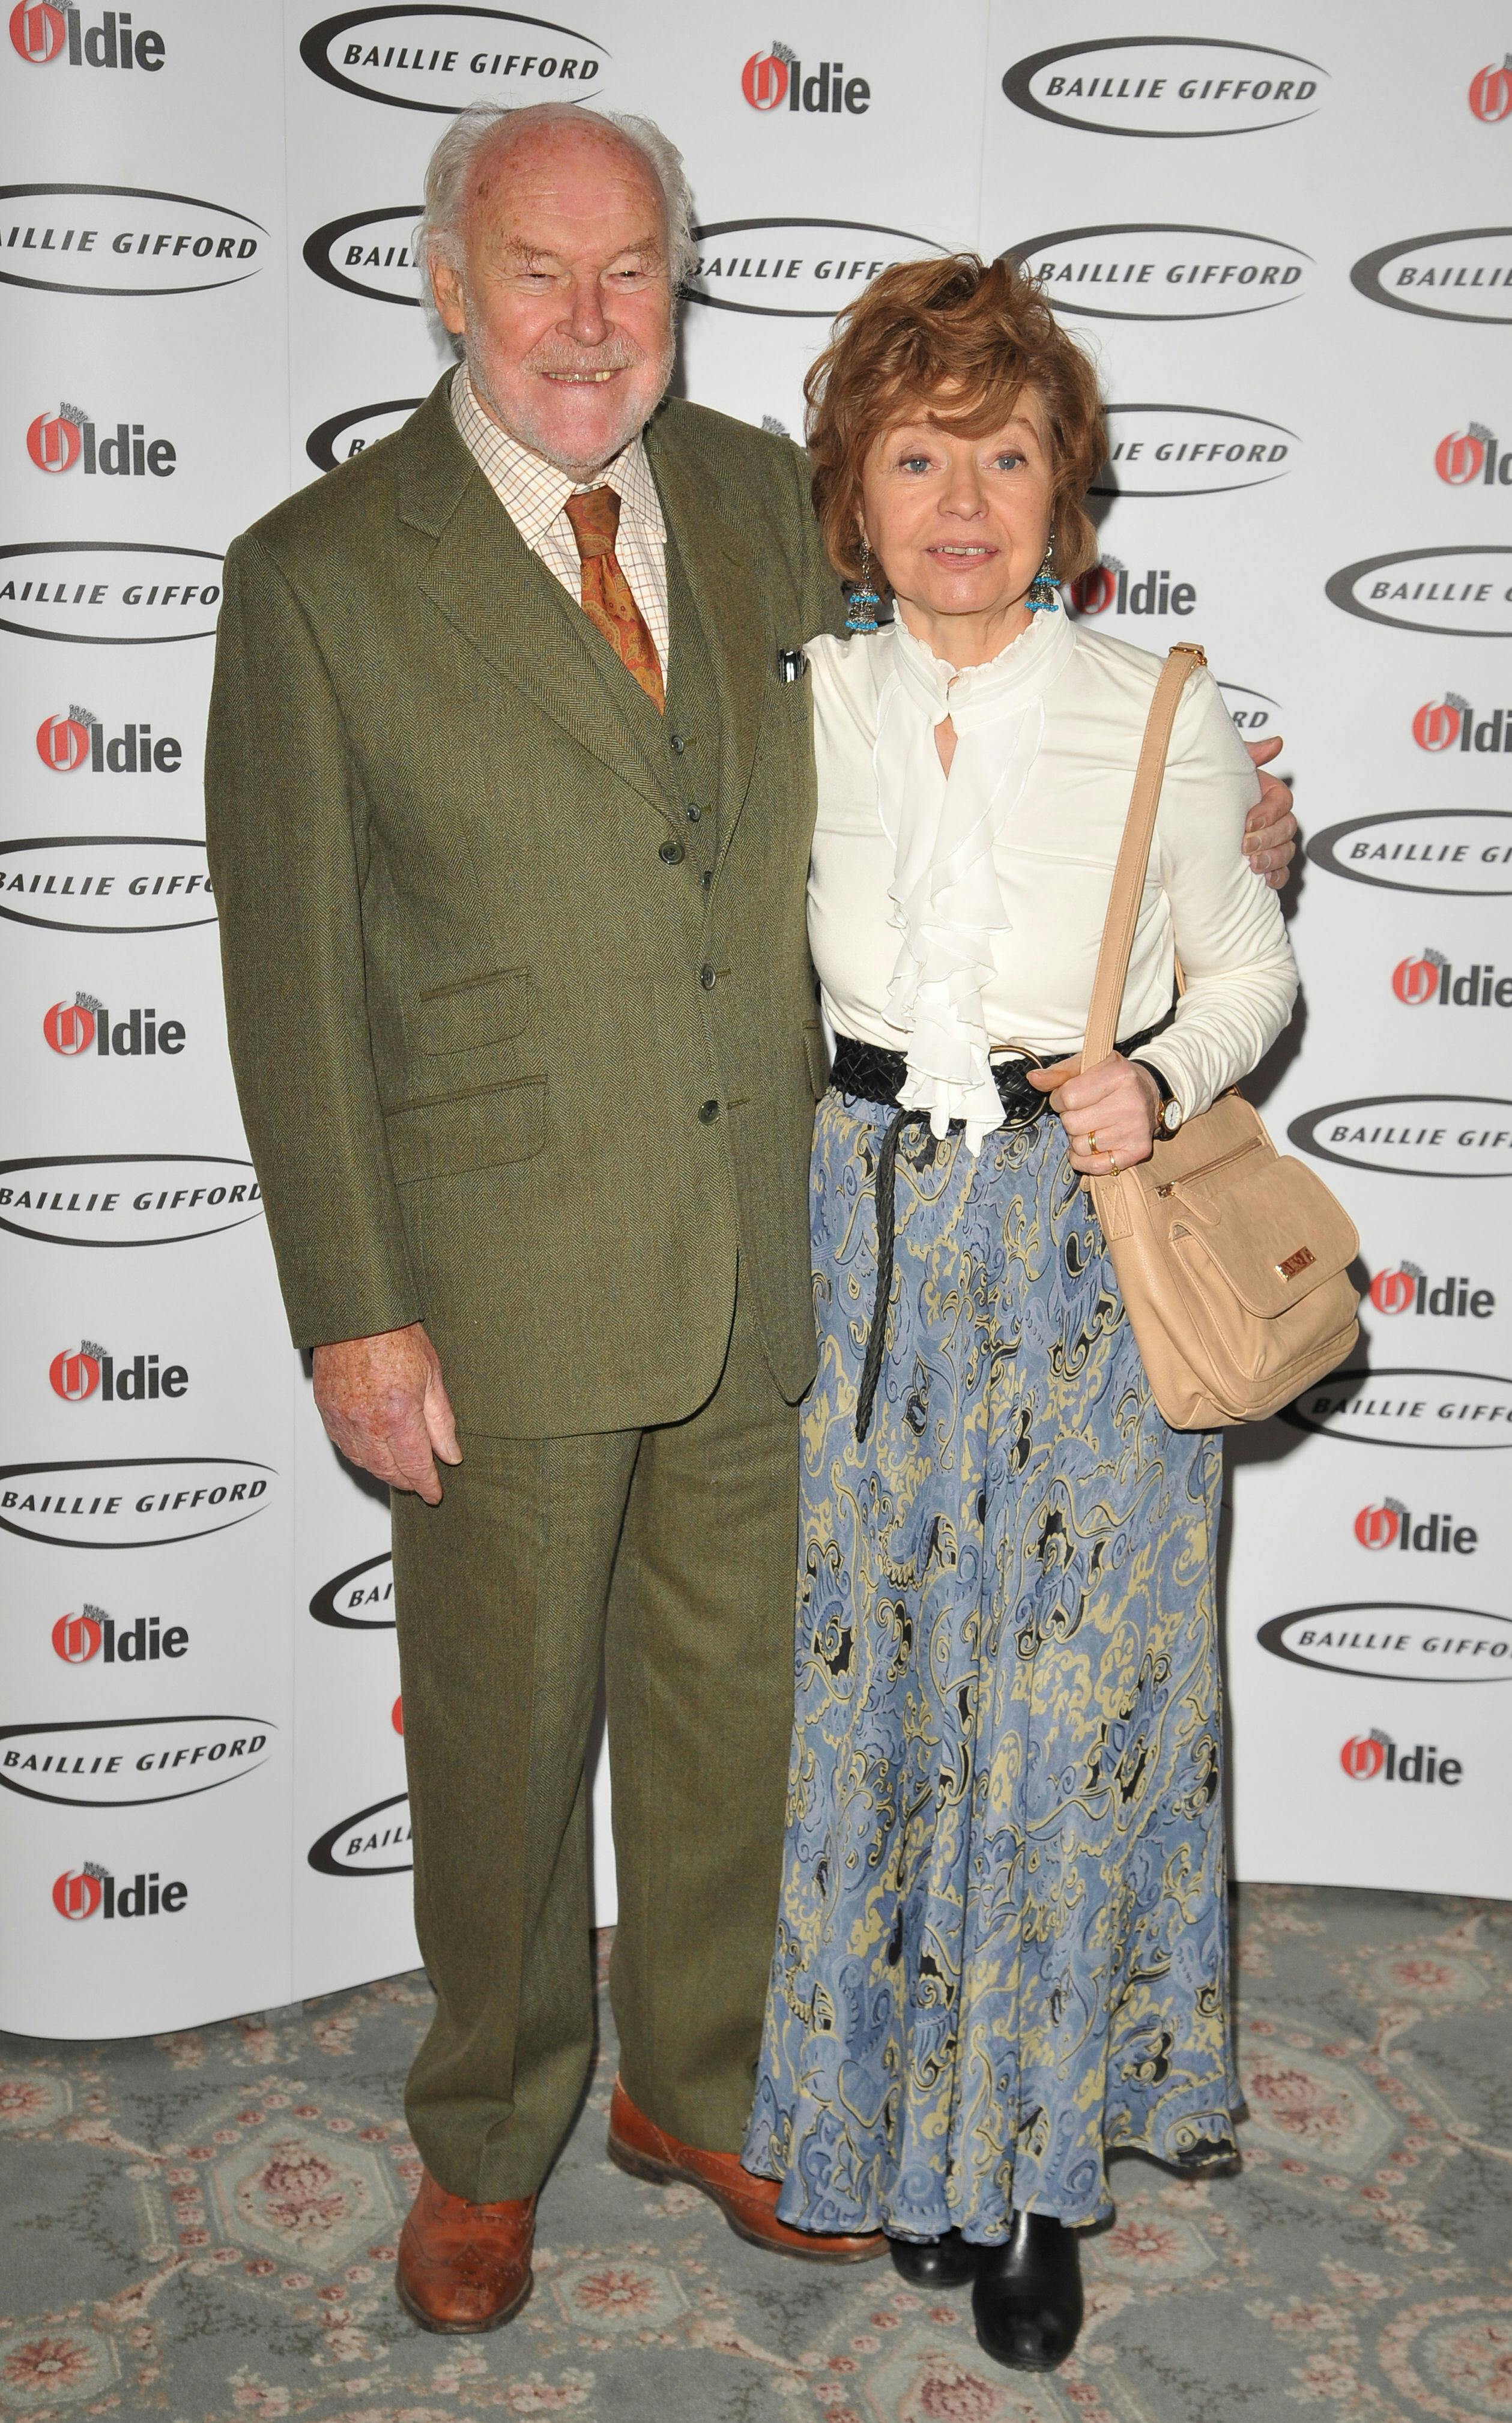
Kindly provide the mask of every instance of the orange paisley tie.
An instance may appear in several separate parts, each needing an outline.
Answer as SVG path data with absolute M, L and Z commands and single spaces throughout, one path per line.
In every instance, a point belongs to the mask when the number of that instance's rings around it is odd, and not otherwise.
M 565 510 L 575 537 L 581 563 L 581 604 L 586 614 L 611 646 L 659 713 L 666 711 L 663 675 L 654 642 L 615 553 L 622 499 L 612 488 L 604 485 L 567 498 Z

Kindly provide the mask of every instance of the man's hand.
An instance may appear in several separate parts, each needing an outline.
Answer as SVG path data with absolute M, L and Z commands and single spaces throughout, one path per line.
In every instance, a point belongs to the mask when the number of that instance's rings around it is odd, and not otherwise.
M 441 1502 L 442 1489 L 434 1459 L 455 1465 L 463 1460 L 438 1357 L 421 1323 L 314 1348 L 314 1394 L 326 1432 L 343 1456 L 392 1488 L 417 1493 L 428 1505 Z
M 1261 774 L 1262 797 L 1249 812 L 1241 845 L 1252 869 L 1262 875 L 1270 888 L 1277 891 L 1284 885 L 1295 850 L 1299 829 L 1292 812 L 1292 794 L 1287 786 L 1273 777 Z M 1284 744 L 1279 735 L 1268 740 L 1245 744 L 1257 770 L 1279 753 Z

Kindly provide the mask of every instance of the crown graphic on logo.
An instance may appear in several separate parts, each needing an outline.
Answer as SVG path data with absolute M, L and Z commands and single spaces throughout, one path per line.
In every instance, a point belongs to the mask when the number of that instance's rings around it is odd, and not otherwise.
M 1467 425 L 1467 435 L 1486 444 L 1493 443 L 1492 431 L 1481 424 L 1473 421 Z
M 80 1345 L 80 1353 L 93 1357 L 97 1360 L 104 1360 L 108 1351 L 95 1341 L 81 1337 Z
M 81 408 L 65 402 L 60 402 L 58 417 L 81 428 L 87 423 L 90 416 Z
M 1383 1749 L 1391 1748 L 1393 1744 L 1393 1737 L 1379 1728 L 1372 1728 L 1368 1737 Z
M 770 45 L 771 55 L 790 67 L 795 67 L 798 63 L 798 56 L 790 47 L 780 41 L 775 40 Z
M 1410 1260 L 1404 1259 L 1396 1266 L 1401 1273 L 1415 1279 L 1420 1279 L 1425 1276 L 1425 1271 Z
M 1460 695 L 1450 692 L 1444 692 L 1443 704 L 1463 715 L 1471 713 L 1470 702 Z
M 105 1617 L 106 1611 L 87 1602 L 82 1605 L 82 1612 L 84 1616 L 98 1621 L 102 1620 Z
M 1419 956 L 1423 962 L 1441 969 L 1447 964 L 1446 957 L 1432 947 L 1425 947 Z
M 102 1864 L 94 1861 L 87 1861 L 83 1863 L 82 1871 L 84 1875 L 102 1882 L 109 1879 L 114 1873 Z
M 97 1017 L 103 1017 L 106 1013 L 104 1004 L 96 998 L 79 990 L 75 995 L 75 1006 L 90 1012 Z
M 1397 1515 L 1399 1519 L 1406 1520 L 1408 1513 L 1408 1510 L 1404 1503 L 1389 1497 L 1383 1502 L 1385 1509 Z
M 1110 553 L 1105 553 L 1099 556 L 1097 568 L 1116 574 L 1124 573 L 1127 568 L 1122 561 Z
M 84 706 L 71 703 L 69 709 L 69 716 L 71 720 L 87 727 L 92 727 L 99 724 L 102 720 L 92 711 Z
M 786 425 L 781 420 L 771 415 L 764 415 L 761 423 L 763 430 L 768 433 L 787 436 L 791 434 Z

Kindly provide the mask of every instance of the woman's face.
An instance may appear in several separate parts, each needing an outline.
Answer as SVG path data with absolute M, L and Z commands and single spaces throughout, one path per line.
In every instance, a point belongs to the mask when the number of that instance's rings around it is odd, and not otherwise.
M 984 437 L 967 437 L 923 419 L 892 428 L 874 443 L 862 476 L 862 510 L 865 537 L 898 598 L 930 616 L 998 615 L 1021 602 L 1044 560 L 1050 527 L 1053 478 L 1048 442 L 1038 397 L 1026 388 L 1002 425 Z

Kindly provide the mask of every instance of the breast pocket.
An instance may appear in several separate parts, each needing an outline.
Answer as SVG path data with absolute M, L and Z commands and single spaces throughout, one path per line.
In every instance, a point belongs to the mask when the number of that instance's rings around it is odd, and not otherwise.
M 451 1054 L 511 1039 L 524 1031 L 530 1015 L 530 978 L 527 970 L 516 969 L 488 973 L 419 991 L 413 1034 L 418 1050 L 428 1054 Z

